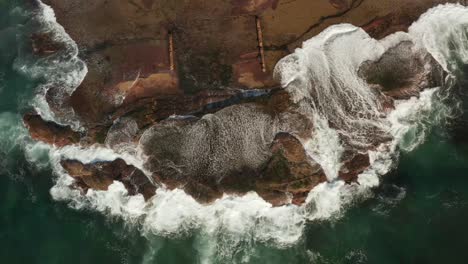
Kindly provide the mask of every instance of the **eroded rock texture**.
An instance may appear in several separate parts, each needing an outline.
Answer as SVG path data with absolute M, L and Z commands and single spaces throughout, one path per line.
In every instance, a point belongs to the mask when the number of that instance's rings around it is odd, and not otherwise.
M 142 194 L 146 200 L 155 194 L 156 187 L 145 175 L 142 171 L 131 165 L 126 164 L 124 160 L 120 159 L 117 159 L 111 162 L 97 162 L 89 164 L 84 164 L 75 160 L 62 160 L 61 164 L 66 171 L 74 178 L 76 179 L 76 185 L 85 191 L 90 188 L 96 190 L 107 190 L 114 180 L 122 182 L 128 191 L 129 195 Z
M 318 184 L 327 180 L 323 169 L 303 146 L 313 136 L 314 124 L 271 76 L 277 61 L 330 25 L 348 22 L 363 27 L 373 38 L 382 38 L 395 31 L 404 30 L 426 10 L 436 4 L 456 1 L 430 0 L 421 1 L 365 0 L 210 0 L 119 0 L 111 1 L 43 0 L 54 9 L 58 21 L 79 46 L 79 57 L 86 62 L 89 72 L 81 85 L 70 95 L 55 102 L 61 86 L 50 89 L 46 98 L 56 115 L 64 115 L 64 106 L 73 109 L 74 118 L 81 122 L 84 132 L 78 133 L 66 127 L 42 120 L 39 115 L 29 114 L 23 118 L 33 138 L 60 147 L 70 144 L 102 144 L 115 149 L 130 145 L 139 145 L 148 157 L 146 166 L 151 176 L 120 160 L 84 164 L 75 160 L 63 160 L 62 165 L 76 181 L 76 188 L 87 189 L 106 190 L 113 181 L 122 181 L 131 195 L 142 194 L 148 200 L 160 184 L 168 188 L 181 188 L 201 202 L 210 202 L 226 193 L 239 194 L 254 191 L 274 205 L 303 203 L 309 191 Z M 432 58 L 419 56 L 413 53 L 412 44 L 404 42 L 386 52 L 380 60 L 363 63 L 359 73 L 379 94 L 385 109 L 392 109 L 394 100 L 407 98 L 440 81 L 441 71 L 435 66 Z M 363 150 L 346 149 L 338 176 L 350 184 L 369 166 L 369 155 Z M 61 49 L 60 45 L 43 33 L 31 36 L 31 50 L 38 56 L 47 56 Z M 261 21 L 266 71 L 262 71 L 257 40 L 256 17 Z
M 57 124 L 53 122 L 43 120 L 40 115 L 33 113 L 28 113 L 23 116 L 23 121 L 26 126 L 29 130 L 30 134 L 33 139 L 47 143 L 59 147 L 72 144 L 79 143 L 81 137 L 79 133 L 74 131 L 68 126 L 64 126 Z
M 405 41 L 386 51 L 378 61 L 370 62 L 366 62 L 360 67 L 359 74 L 370 84 L 375 86 L 373 87 L 380 90 L 386 95 L 395 99 L 407 99 L 413 96 L 418 96 L 421 90 L 428 87 L 436 87 L 441 85 L 443 77 L 443 70 L 433 58 L 427 54 L 418 54 L 414 49 L 413 43 L 409 41 Z

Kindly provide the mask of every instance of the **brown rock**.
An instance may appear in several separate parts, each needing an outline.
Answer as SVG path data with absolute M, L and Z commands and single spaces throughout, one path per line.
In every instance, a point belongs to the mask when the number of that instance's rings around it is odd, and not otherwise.
M 251 52 L 253 53 L 244 54 L 241 58 L 237 63 L 233 64 L 233 74 L 235 79 L 234 83 L 241 87 L 250 89 L 259 88 L 263 88 L 266 86 L 271 87 L 276 86 L 280 86 L 273 80 L 271 72 L 262 72 L 261 62 L 258 56 L 258 52 Z
M 37 114 L 32 113 L 28 113 L 23 116 L 24 123 L 29 130 L 31 137 L 36 140 L 42 141 L 48 144 L 54 145 L 58 147 L 64 147 L 62 146 L 78 143 L 80 140 L 80 135 L 78 132 L 74 131 L 68 126 L 64 126 L 57 124 L 53 122 L 43 120 L 41 116 Z
M 344 154 L 344 161 L 342 167 L 339 172 L 339 178 L 343 180 L 347 183 L 356 182 L 358 175 L 365 171 L 370 165 L 369 155 L 366 153 L 355 153 L 351 154 Z
M 147 98 L 155 97 L 159 95 L 166 94 L 180 94 L 181 92 L 178 88 L 178 80 L 174 73 L 169 72 L 163 73 L 152 74 L 146 78 L 129 83 L 130 82 L 118 84 L 117 86 L 119 90 L 125 93 L 125 97 L 124 104 L 130 104 L 140 99 Z
M 87 131 L 82 143 L 104 142 L 109 129 L 116 119 L 128 117 L 136 121 L 139 130 L 135 138 L 150 126 L 154 133 L 144 146 L 154 178 L 172 188 L 181 188 L 201 202 L 210 202 L 226 193 L 242 194 L 253 190 L 276 206 L 291 201 L 296 204 L 303 203 L 309 191 L 326 178 L 322 169 L 305 151 L 299 139 L 308 139 L 314 126 L 308 118 L 296 112 L 285 91 L 267 92 L 267 96 L 252 99 L 236 89 L 271 89 L 278 86 L 270 77 L 273 67 L 280 58 L 330 25 L 341 23 L 361 24 L 374 37 L 381 38 L 398 30 L 406 30 L 409 24 L 428 8 L 447 0 L 412 1 L 322 0 L 213 0 L 209 4 L 204 0 L 179 0 L 89 1 L 85 4 L 68 0 L 43 0 L 54 8 L 58 20 L 79 46 L 81 58 L 86 61 L 89 71 L 84 81 L 69 98 L 52 89 L 47 95 L 52 109 L 60 114 L 62 104 L 71 105 L 80 118 Z M 385 110 L 393 107 L 393 99 L 405 98 L 419 92 L 421 88 L 437 81 L 437 75 L 423 71 L 427 58 L 395 56 L 409 48 L 403 45 L 394 52 L 390 51 L 379 61 L 363 65 L 362 75 L 382 98 Z M 152 196 L 156 188 L 142 172 L 122 160 L 85 164 L 75 161 L 62 161 L 64 168 L 77 179 L 76 187 L 104 190 L 115 180 L 122 181 L 131 194 L 143 193 L 146 199 Z M 60 146 L 80 142 L 80 135 L 68 128 L 43 120 L 37 115 L 24 116 L 33 138 Z M 357 176 L 369 166 L 369 156 L 351 151 L 344 158 L 340 177 L 348 182 L 355 181 Z M 257 55 L 258 42 L 254 14 L 261 20 L 265 49 L 266 73 L 262 71 Z M 32 37 L 34 53 L 50 54 L 57 48 L 48 36 Z M 169 30 L 174 39 L 175 70 L 170 72 L 169 51 Z M 395 58 L 404 66 L 397 68 L 389 58 Z M 171 118 L 172 115 L 193 115 L 189 118 Z M 397 82 L 393 81 L 396 73 L 404 76 Z
M 107 190 L 109 186 L 113 183 L 114 179 L 114 175 L 109 173 L 109 167 L 107 163 L 103 164 L 103 163 L 92 165 L 86 165 L 78 161 L 74 160 L 65 160 L 61 162 L 62 167 L 73 177 L 79 179 L 80 183 L 84 184 L 85 188 L 90 188 L 96 190 Z M 102 174 L 98 167 L 103 165 L 106 165 L 106 170 L 102 170 Z
M 420 54 L 414 51 L 414 44 L 409 41 L 405 41 L 390 49 L 385 52 L 378 61 L 369 61 L 364 63 L 360 66 L 359 73 L 368 83 L 380 89 L 385 95 L 394 99 L 407 99 L 413 96 L 418 96 L 422 89 L 440 86 L 443 81 L 443 71 L 439 64 L 430 55 L 424 54 Z
M 350 23 L 364 26 L 373 36 L 382 37 L 400 29 L 404 29 L 428 8 L 442 2 L 456 2 L 456 0 L 399 1 L 383 0 L 377 4 L 373 1 L 355 0 L 322 0 L 318 1 L 302 0 L 234 0 L 230 1 L 214 0 L 208 4 L 203 0 L 177 1 L 170 2 L 159 0 L 112 1 L 99 0 L 84 4 L 78 9 L 75 2 L 60 0 L 44 0 L 55 9 L 58 21 L 78 44 L 81 51 L 80 55 L 87 63 L 89 72 L 85 79 L 72 96 L 71 103 L 75 111 L 85 122 L 94 125 L 107 118 L 107 114 L 114 111 L 115 101 L 113 96 L 107 96 L 105 90 L 120 84 L 133 83 L 139 74 L 141 78 L 147 78 L 151 75 L 167 71 L 169 67 L 168 31 L 173 32 L 176 63 L 176 77 L 183 92 L 192 94 L 208 89 L 241 88 L 271 88 L 273 84 L 268 76 L 278 60 L 288 52 L 299 46 L 305 40 L 315 35 L 328 26 L 339 23 Z M 256 51 L 258 46 L 254 15 L 258 15 L 262 22 L 267 74 L 260 72 L 256 59 L 242 59 L 242 56 Z M 155 95 L 158 89 L 136 88 L 136 95 L 128 98 L 137 98 Z
M 89 188 L 96 190 L 107 190 L 114 180 L 122 182 L 128 191 L 130 195 L 142 194 L 146 200 L 150 198 L 155 194 L 156 186 L 152 183 L 149 180 L 143 172 L 131 165 L 127 165 L 123 159 L 117 159 L 111 162 L 97 162 L 88 164 L 84 164 L 75 160 L 62 160 L 61 164 L 66 171 L 79 183 L 76 185 L 85 190 Z
M 163 120 L 172 116 L 182 116 L 191 115 L 199 117 L 209 113 L 214 113 L 232 105 L 250 102 L 254 102 L 259 105 L 264 105 L 264 109 L 268 111 L 277 113 L 290 106 L 288 94 L 282 90 L 267 90 L 258 95 L 249 95 L 245 92 L 240 90 L 204 90 L 192 96 L 181 94 L 160 94 L 149 98 L 139 99 L 132 103 L 125 103 L 109 116 L 111 121 L 121 117 L 131 117 L 137 121 L 140 128 L 145 128 L 155 123 Z
M 290 134 L 286 133 L 278 133 L 271 146 L 272 156 L 267 164 L 262 176 L 256 183 L 256 190 L 264 199 L 276 205 L 288 203 L 287 199 L 291 197 L 294 204 L 302 204 L 305 200 L 310 190 L 318 184 L 322 182 L 326 181 L 326 177 L 320 165 L 308 156 L 299 140 Z M 281 199 L 278 197 L 284 197 Z

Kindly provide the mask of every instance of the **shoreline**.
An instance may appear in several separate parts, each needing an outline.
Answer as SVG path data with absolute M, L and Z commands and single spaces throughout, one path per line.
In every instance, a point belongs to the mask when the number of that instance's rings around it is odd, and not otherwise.
M 133 198 L 128 198 L 130 197 L 125 198 L 125 193 L 117 183 L 117 185 L 113 184 L 112 184 L 108 186 L 109 190 L 115 191 L 120 195 L 124 195 L 121 197 L 117 199 L 122 200 L 123 200 L 127 201 L 129 205 L 134 205 L 141 202 L 140 200 L 141 200 L 139 196 L 138 195 Z M 106 194 L 106 192 L 101 193 L 98 191 L 93 191 L 90 193 L 90 197 L 86 198 L 91 200 L 87 201 L 92 203 L 93 199 L 97 199 L 93 202 L 98 203 L 99 199 L 106 200 L 110 197 L 106 198 L 104 197 L 107 195 L 112 195 L 112 193 Z M 319 186 L 324 186 L 327 184 L 320 184 L 315 186 L 315 188 L 313 188 L 311 193 L 307 192 L 307 199 L 310 201 L 314 196 L 313 190 Z M 104 208 L 107 208 L 107 205 L 100 205 L 96 207 L 100 210 Z M 75 193 L 76 194 L 71 194 L 72 199 L 80 199 L 79 196 L 74 196 L 77 194 Z M 66 179 L 59 180 L 61 181 L 69 184 L 70 182 L 69 183 L 70 178 Z M 181 196 L 180 192 L 182 192 L 182 191 L 175 189 L 174 194 L 178 193 L 177 195 Z M 62 192 L 64 190 L 58 191 L 56 190 L 52 193 L 56 192 L 55 197 L 59 197 L 60 195 L 56 193 Z M 128 206 L 128 212 L 132 213 L 132 209 Z M 224 203 L 226 202 L 225 198 L 223 198 L 220 203 Z M 268 209 L 270 207 L 266 205 L 266 204 L 261 206 Z M 139 205 L 140 210 L 142 210 L 145 206 L 141 205 Z M 340 195 L 337 196 L 339 197 L 334 197 L 334 199 L 341 199 Z M 306 208 L 308 203 L 306 201 L 304 208 Z M 322 208 L 322 210 L 327 210 L 331 208 L 329 208 Z M 227 201 L 234 199 L 232 198 L 227 198 Z M 341 204 L 336 200 L 335 200 L 336 204 Z M 120 211 L 117 211 L 118 214 L 124 212 Z M 137 214 L 137 218 L 141 217 L 142 216 Z M 258 211 L 262 211 L 264 209 L 257 209 Z M 239 197 L 240 200 L 244 199 L 243 197 Z M 284 210 L 286 209 L 278 209 L 278 211 Z M 161 192 L 168 191 L 166 190 L 161 190 Z M 173 96 L 173 94 L 169 94 L 169 96 Z M 326 187 L 321 187 L 322 189 L 325 188 L 326 190 Z M 335 208 L 333 206 L 332 210 L 337 208 Z M 371 183 L 371 185 L 372 185 L 376 183 Z M 144 216 L 147 213 L 143 213 Z M 349 187 L 352 188 L 356 188 L 354 187 Z M 164 198 L 159 198 L 162 199 L 166 199 Z M 352 184 L 349 186 L 353 186 Z M 95 206 L 97 205 L 93 205 L 91 206 Z M 277 208 L 281 208 L 283 207 L 279 207 Z M 338 208 L 339 210 L 342 208 Z M 329 203 L 326 204 L 329 205 Z M 81 194 L 80 195 L 82 198 Z M 236 199 L 238 198 L 233 198 Z M 85 204 L 87 203 L 86 201 Z M 286 208 L 288 207 L 287 205 Z M 108 209 L 103 209 L 106 210 Z

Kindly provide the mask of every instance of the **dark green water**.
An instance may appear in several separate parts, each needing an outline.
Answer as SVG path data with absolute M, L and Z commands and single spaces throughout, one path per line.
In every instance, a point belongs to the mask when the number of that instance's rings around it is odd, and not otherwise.
M 468 148 L 468 141 L 462 139 L 467 129 L 459 125 L 457 130 L 446 133 L 446 129 L 440 127 L 416 151 L 402 155 L 398 168 L 385 178 L 383 185 L 375 191 L 375 198 L 355 205 L 339 220 L 309 223 L 303 239 L 294 246 L 286 249 L 278 249 L 271 245 L 255 243 L 244 248 L 236 248 L 235 259 L 214 259 L 215 263 L 245 262 L 252 263 L 467 263 L 468 257 Z M 110 219 L 97 212 L 72 210 L 65 203 L 52 201 L 49 191 L 53 184 L 53 175 L 46 158 L 37 154 L 33 155 L 27 154 L 25 142 L 29 141 L 21 122 L 21 113 L 26 111 L 38 82 L 21 75 L 13 67 L 19 45 L 25 44 L 28 16 L 21 11 L 22 1 L 0 0 L 0 263 L 201 263 L 204 252 L 199 243 L 199 233 L 176 239 L 157 237 L 144 237 L 136 227 L 128 227 L 120 219 Z M 246 253 L 250 258 L 242 258 Z

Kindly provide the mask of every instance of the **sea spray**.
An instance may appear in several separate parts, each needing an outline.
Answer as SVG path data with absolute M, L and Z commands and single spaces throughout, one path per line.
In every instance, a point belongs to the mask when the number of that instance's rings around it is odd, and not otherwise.
M 313 38 L 304 42 L 302 47 L 279 61 L 275 68 L 275 76 L 280 79 L 283 87 L 293 96 L 293 100 L 298 104 L 306 115 L 333 124 L 337 133 L 348 139 L 350 145 L 356 148 L 367 148 L 372 144 L 368 140 L 381 134 L 383 122 L 381 118 L 382 108 L 376 94 L 365 81 L 357 76 L 358 69 L 363 62 L 376 60 L 384 53 L 385 47 L 376 40 L 372 39 L 361 29 L 348 24 L 332 26 Z M 320 129 L 326 129 L 322 124 L 316 133 L 320 133 Z

